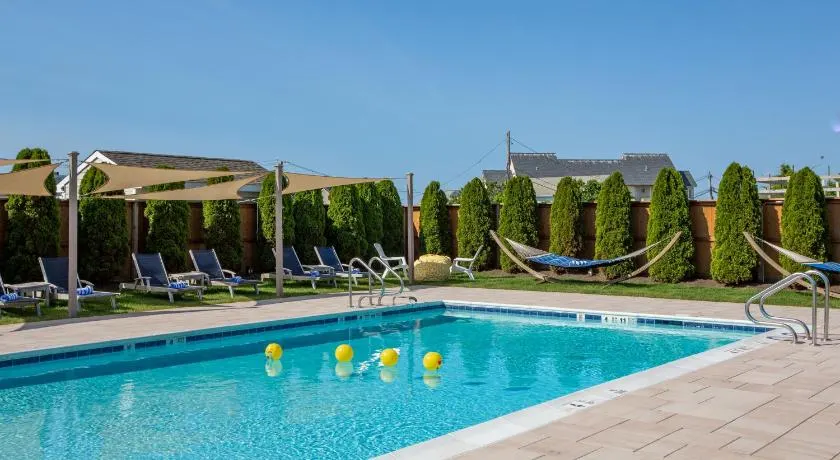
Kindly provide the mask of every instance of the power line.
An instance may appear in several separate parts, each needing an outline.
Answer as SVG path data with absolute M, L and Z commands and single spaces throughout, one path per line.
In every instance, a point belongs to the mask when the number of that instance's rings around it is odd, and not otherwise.
M 505 139 L 503 139 L 492 148 L 482 155 L 479 159 L 457 175 L 449 180 L 443 183 L 443 186 L 445 186 L 461 177 L 468 172 L 473 168 L 478 165 L 492 153 L 496 151 L 505 141 Z
M 529 150 L 533 153 L 541 153 L 534 149 L 518 140 L 518 139 L 512 137 L 511 139 L 515 142 L 523 147 L 524 147 Z

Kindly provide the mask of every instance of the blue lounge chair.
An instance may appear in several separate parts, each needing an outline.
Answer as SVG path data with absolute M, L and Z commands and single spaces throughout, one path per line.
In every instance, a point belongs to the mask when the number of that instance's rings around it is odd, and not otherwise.
M 323 246 L 315 246 L 314 249 L 321 265 L 331 267 L 333 270 L 336 277 L 350 279 L 356 284 L 358 284 L 358 278 L 369 276 L 369 274 L 356 269 L 352 269 L 348 264 L 342 264 L 334 247 L 332 246 L 327 247 Z
M 40 305 L 41 299 L 30 297 L 20 296 L 14 290 L 7 288 L 0 275 L 0 316 L 2 316 L 2 307 L 11 308 L 22 308 L 30 305 L 34 305 L 38 316 L 40 317 L 41 315 Z
M 167 273 L 160 253 L 149 254 L 137 253 L 133 253 L 132 257 L 138 276 L 133 283 L 122 283 L 119 289 L 131 289 L 149 292 L 159 292 L 168 294 L 170 303 L 174 303 L 174 294 L 180 294 L 192 293 L 196 294 L 199 300 L 203 300 L 203 295 L 204 287 L 191 285 L 171 277 Z
M 234 297 L 234 288 L 242 286 L 253 286 L 257 295 L 259 294 L 259 289 L 260 281 L 256 280 L 243 279 L 230 270 L 223 269 L 214 249 L 206 249 L 202 250 L 190 250 L 190 256 L 196 270 L 205 274 L 209 280 L 211 285 L 228 287 L 231 297 Z
M 45 282 L 49 283 L 52 287 L 53 297 L 58 299 L 67 300 L 71 283 L 69 279 L 68 266 L 68 257 L 40 257 L 39 262 Z M 85 301 L 94 300 L 110 300 L 112 309 L 116 309 L 116 298 L 119 294 L 114 292 L 102 291 L 96 291 L 92 282 L 82 280 L 77 277 L 74 284 L 78 294 L 78 299 L 79 305 L 83 305 Z
M 334 271 L 331 267 L 324 265 L 302 265 L 294 247 L 288 246 L 284 246 L 283 251 L 283 279 L 295 281 L 310 281 L 314 290 L 316 287 L 316 282 L 321 280 L 332 281 L 335 286 L 337 286 L 336 277 Z M 275 278 L 275 273 L 262 273 L 261 278 L 262 280 Z M 272 252 L 276 255 L 276 249 L 272 247 Z

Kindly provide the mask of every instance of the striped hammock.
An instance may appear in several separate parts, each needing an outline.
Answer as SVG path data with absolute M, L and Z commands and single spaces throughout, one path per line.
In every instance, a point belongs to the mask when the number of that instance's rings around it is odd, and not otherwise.
M 667 240 L 664 239 L 631 253 L 619 257 L 608 259 L 578 259 L 573 257 L 563 256 L 543 251 L 539 249 L 522 244 L 507 238 L 505 238 L 512 249 L 525 260 L 535 263 L 567 269 L 588 269 L 611 266 L 636 257 L 643 254 Z

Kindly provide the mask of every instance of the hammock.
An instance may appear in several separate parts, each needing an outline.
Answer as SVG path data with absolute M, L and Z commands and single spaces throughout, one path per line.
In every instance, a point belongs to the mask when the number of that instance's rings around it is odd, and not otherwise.
M 743 233 L 748 243 L 765 262 L 777 271 L 785 278 L 791 274 L 782 267 L 765 252 L 761 248 L 756 240 L 772 248 L 780 254 L 785 256 L 795 262 L 818 270 L 835 273 L 840 273 L 840 263 L 831 261 L 818 261 L 814 259 L 780 247 L 760 238 L 756 237 L 745 231 Z M 799 280 L 797 283 L 805 287 L 811 288 L 811 285 L 803 280 Z M 840 298 L 840 294 L 834 292 L 830 292 L 830 297 Z M 818 292 L 824 294 L 824 290 L 818 287 Z

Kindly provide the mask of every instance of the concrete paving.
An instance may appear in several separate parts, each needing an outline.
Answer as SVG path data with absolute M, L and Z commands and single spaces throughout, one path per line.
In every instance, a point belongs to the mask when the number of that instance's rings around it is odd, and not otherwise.
M 837 341 L 817 347 L 780 342 L 615 398 L 557 421 L 462 455 L 461 458 L 549 459 L 694 458 L 831 459 L 840 456 L 840 327 L 830 328 Z M 177 309 L 127 315 L 0 326 L 0 354 L 123 339 L 343 311 L 348 311 L 346 296 L 337 295 L 294 299 L 279 302 L 245 303 Z M 420 301 L 454 300 L 730 319 L 744 319 L 743 305 L 737 304 L 589 295 L 455 288 L 419 288 L 414 291 Z M 809 308 L 770 307 L 774 313 L 810 321 Z

